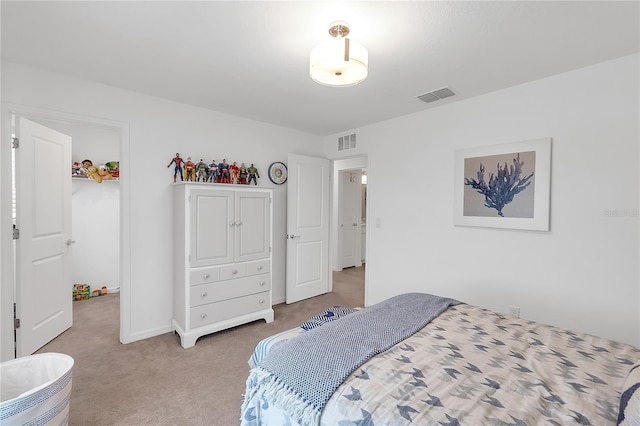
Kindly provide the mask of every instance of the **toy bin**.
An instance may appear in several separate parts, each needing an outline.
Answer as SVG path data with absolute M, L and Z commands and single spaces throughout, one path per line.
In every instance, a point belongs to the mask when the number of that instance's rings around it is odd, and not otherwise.
M 65 354 L 53 353 L 44 353 L 23 357 L 0 363 L 0 425 L 67 425 L 69 416 L 69 402 L 71 398 L 73 358 Z

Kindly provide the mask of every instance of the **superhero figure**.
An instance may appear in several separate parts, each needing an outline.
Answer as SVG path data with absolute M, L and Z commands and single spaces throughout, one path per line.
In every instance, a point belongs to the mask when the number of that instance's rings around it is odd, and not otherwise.
M 187 161 L 184 163 L 185 167 L 184 171 L 185 175 L 187 181 L 194 181 L 196 180 L 195 171 L 195 164 L 192 162 L 190 157 L 188 157 Z
M 247 169 L 244 163 L 241 163 L 240 167 L 239 178 L 239 184 L 247 184 Z
M 222 162 L 218 164 L 218 183 L 230 183 L 230 179 L 229 166 L 224 158 Z
M 231 182 L 235 184 L 239 183 L 239 178 L 240 170 L 236 162 L 233 162 L 229 167 Z
M 196 179 L 199 182 L 206 182 L 208 178 L 208 166 L 202 159 L 195 165 Z
M 218 171 L 218 166 L 215 160 L 211 160 L 213 161 L 208 165 L 209 169 L 208 182 L 216 183 L 217 179 Z
M 176 180 L 176 176 L 179 174 L 182 182 L 184 180 L 183 175 L 183 170 L 182 166 L 184 163 L 179 153 L 176 153 L 176 155 L 168 165 L 167 168 L 169 168 L 173 162 L 174 164 L 175 162 L 174 174 L 173 179 L 175 184 Z
M 259 178 L 259 174 L 258 169 L 254 166 L 253 162 L 249 168 L 247 168 L 248 177 L 247 184 L 250 184 L 253 179 L 254 185 L 257 185 L 257 181 L 256 177 Z

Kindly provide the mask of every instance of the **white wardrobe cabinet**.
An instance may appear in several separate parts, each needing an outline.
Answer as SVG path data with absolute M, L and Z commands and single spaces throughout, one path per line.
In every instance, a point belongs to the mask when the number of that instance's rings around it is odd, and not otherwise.
M 272 192 L 268 189 L 197 183 L 180 183 L 174 185 L 174 252 L 174 314 L 172 324 L 174 330 L 180 335 L 182 347 L 186 348 L 194 346 L 197 339 L 204 335 L 260 319 L 272 323 L 274 316 L 272 307 L 271 268 Z

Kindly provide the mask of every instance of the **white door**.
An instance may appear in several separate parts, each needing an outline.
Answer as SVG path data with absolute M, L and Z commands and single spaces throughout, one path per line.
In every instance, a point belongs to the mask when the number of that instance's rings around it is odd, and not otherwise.
M 291 303 L 325 293 L 329 291 L 329 160 L 320 158 L 288 154 L 287 207 L 287 255 L 286 278 L 286 303 Z
M 16 311 L 21 326 L 16 330 L 17 357 L 31 354 L 70 327 L 73 321 L 72 308 L 71 215 L 71 156 L 72 142 L 71 137 L 18 116 L 15 131 L 20 146 L 15 150 L 16 184 L 16 226 L 21 234 L 16 241 Z
M 360 229 L 361 203 L 361 174 L 351 171 L 349 172 L 340 172 L 340 186 L 339 184 L 340 198 L 339 210 L 340 218 L 340 230 L 341 266 L 343 268 L 361 265 L 360 252 L 360 243 L 361 233 Z

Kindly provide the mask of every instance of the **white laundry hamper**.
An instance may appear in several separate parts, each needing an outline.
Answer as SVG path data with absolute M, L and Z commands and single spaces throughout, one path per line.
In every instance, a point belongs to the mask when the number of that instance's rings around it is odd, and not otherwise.
M 0 363 L 0 425 L 67 425 L 69 417 L 69 403 L 71 395 L 72 381 L 73 358 L 67 355 L 58 353 L 43 353 L 23 357 Z

